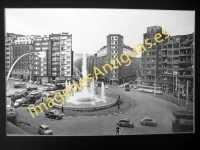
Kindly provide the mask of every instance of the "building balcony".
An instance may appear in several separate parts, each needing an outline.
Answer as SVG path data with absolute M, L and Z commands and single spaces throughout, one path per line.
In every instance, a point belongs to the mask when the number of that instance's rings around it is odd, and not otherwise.
M 169 55 L 163 55 L 162 53 L 161 57 L 167 57 Z
M 193 61 L 191 60 L 186 60 L 184 61 L 178 61 L 178 63 L 191 63 L 192 65 Z
M 60 76 L 60 74 L 58 73 L 52 73 L 52 76 Z
M 175 70 L 176 68 L 163 67 L 162 66 L 161 70 Z
M 177 56 L 192 56 L 192 53 L 186 53 L 188 54 L 180 53 L 178 54 L 176 54 L 172 55 L 176 57 Z
M 174 75 L 172 73 L 168 74 L 169 73 L 162 73 L 161 76 L 168 76 L 172 77 Z
M 164 84 L 173 84 L 173 81 L 169 80 L 164 80 L 162 79 L 161 83 Z
M 59 71 L 59 69 L 57 68 L 52 68 L 52 71 Z
M 193 71 L 193 69 L 191 68 L 175 68 L 173 69 L 180 70 L 189 71 Z
M 146 75 L 150 75 L 155 76 L 155 73 L 149 72 L 147 72 Z
M 61 60 L 59 59 L 52 59 L 52 61 L 56 61 L 59 62 Z
M 179 49 L 191 49 L 191 46 L 187 46 L 185 47 L 179 47 Z

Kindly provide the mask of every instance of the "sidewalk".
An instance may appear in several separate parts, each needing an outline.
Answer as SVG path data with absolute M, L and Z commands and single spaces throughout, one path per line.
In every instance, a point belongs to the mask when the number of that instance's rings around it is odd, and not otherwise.
M 14 125 L 8 121 L 7 122 L 6 127 L 7 135 L 30 135 L 28 133 L 18 127 Z
M 175 97 L 170 94 L 169 94 L 165 92 L 164 91 L 162 95 L 160 95 L 156 94 L 156 97 L 159 98 L 166 100 L 167 100 L 174 103 L 178 105 L 178 98 Z M 186 106 L 186 100 L 180 99 L 179 100 L 179 106 L 187 107 Z M 188 109 L 189 111 L 193 111 L 193 104 L 195 103 L 188 101 Z

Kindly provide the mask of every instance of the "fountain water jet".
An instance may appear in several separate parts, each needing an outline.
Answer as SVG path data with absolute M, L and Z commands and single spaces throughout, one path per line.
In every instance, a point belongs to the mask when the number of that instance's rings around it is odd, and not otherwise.
M 103 83 L 102 82 L 101 95 L 95 95 L 94 88 L 94 82 L 86 82 L 85 85 L 88 84 L 88 86 L 87 87 L 83 87 L 79 92 L 75 92 L 73 96 L 74 97 L 66 98 L 65 100 L 66 102 L 63 107 L 71 109 L 86 109 L 103 108 L 110 107 L 110 106 L 115 104 L 116 100 L 116 99 L 106 96 L 105 95 L 105 88 Z M 87 79 L 86 56 L 85 52 L 83 55 L 83 57 L 82 74 L 83 78 Z M 89 93 L 88 88 L 90 88 L 90 92 Z M 69 86 L 70 88 L 70 84 L 69 82 Z M 74 89 L 76 88 L 74 85 Z M 71 93 L 73 93 L 72 90 Z

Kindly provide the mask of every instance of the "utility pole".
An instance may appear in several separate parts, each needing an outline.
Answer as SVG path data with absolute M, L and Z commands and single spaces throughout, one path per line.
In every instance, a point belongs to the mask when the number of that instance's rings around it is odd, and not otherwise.
M 188 112 L 188 85 L 189 83 L 187 79 L 187 85 L 186 98 L 186 109 Z
M 174 71 L 172 72 L 173 74 L 173 84 L 172 88 L 173 92 L 172 95 L 174 95 Z

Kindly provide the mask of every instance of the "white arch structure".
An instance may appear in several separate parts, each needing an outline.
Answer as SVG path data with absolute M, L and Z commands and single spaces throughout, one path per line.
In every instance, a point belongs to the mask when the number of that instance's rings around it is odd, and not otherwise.
M 43 52 L 33 52 L 27 53 L 21 56 L 15 61 L 10 69 L 8 74 L 6 78 L 6 81 L 8 81 L 10 74 L 13 68 L 18 61 L 23 57 L 30 54 L 34 54 L 39 55 L 37 56 L 41 58 L 46 56 L 46 52 L 42 51 Z

